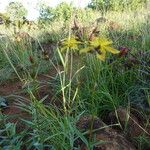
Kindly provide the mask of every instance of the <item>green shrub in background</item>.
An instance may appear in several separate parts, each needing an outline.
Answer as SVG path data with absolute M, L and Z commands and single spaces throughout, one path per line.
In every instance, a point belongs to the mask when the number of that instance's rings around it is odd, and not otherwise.
M 91 21 L 95 20 L 97 13 L 98 12 L 95 12 L 90 8 L 81 9 L 83 8 L 78 8 L 76 9 L 75 10 L 75 11 L 77 18 L 79 22 L 85 22 L 83 23 L 90 22 L 87 20 L 91 20 Z
M 87 6 L 90 8 L 103 11 L 103 12 L 107 12 L 109 10 L 118 11 L 122 11 L 128 9 L 132 10 L 136 10 L 144 6 L 147 2 L 147 0 L 92 0 L 90 4 Z
M 59 20 L 62 19 L 65 21 L 68 21 L 71 17 L 73 10 L 73 6 L 70 4 L 65 3 L 67 2 L 63 2 L 61 3 L 56 7 L 55 12 L 55 18 Z
M 38 20 L 39 24 L 45 24 L 46 25 L 52 22 L 54 19 L 55 14 L 54 9 L 49 6 L 44 5 L 46 4 L 41 4 L 39 7 L 40 16 L 39 16 Z
M 40 17 L 39 15 L 38 21 L 39 25 L 47 25 L 53 23 L 55 21 L 63 21 L 65 23 L 70 20 L 73 10 L 73 6 L 72 5 L 65 2 L 63 2 L 61 3 L 54 8 L 48 6 L 44 4 L 41 4 L 39 7 Z
M 22 19 L 23 15 L 25 18 L 27 15 L 27 11 L 25 7 L 19 2 L 10 2 L 6 9 L 6 10 L 9 15 L 11 21 L 14 21 Z
M 90 22 L 87 20 L 92 20 L 90 21 L 96 20 L 94 19 L 98 17 L 96 17 L 98 13 L 93 10 L 93 9 L 86 7 L 85 9 L 81 8 L 76 8 L 71 5 L 73 4 L 68 4 L 64 2 L 62 3 L 61 3 L 55 8 L 50 7 L 43 4 L 39 6 L 39 9 L 40 15 L 38 19 L 39 26 L 40 25 L 45 26 L 50 25 L 55 23 L 53 22 L 63 22 L 65 24 L 70 21 L 72 15 L 76 15 L 79 22 L 83 22 L 85 23 Z

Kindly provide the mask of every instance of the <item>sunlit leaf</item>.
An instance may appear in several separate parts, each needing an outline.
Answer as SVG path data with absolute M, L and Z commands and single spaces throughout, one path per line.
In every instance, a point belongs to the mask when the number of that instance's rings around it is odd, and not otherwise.
M 80 53 L 86 53 L 92 50 L 92 47 L 87 47 L 82 49 L 81 48 Z
M 105 49 L 110 52 L 114 54 L 118 54 L 120 52 L 118 50 L 111 47 L 107 47 L 106 45 Z

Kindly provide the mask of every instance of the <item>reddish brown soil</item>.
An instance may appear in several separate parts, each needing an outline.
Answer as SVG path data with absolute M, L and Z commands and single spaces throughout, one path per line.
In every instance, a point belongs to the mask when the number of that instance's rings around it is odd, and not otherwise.
M 128 135 L 123 132 L 123 129 L 121 132 L 115 129 L 114 128 L 113 126 L 111 127 L 106 124 L 99 118 L 95 116 L 89 115 L 85 115 L 81 116 L 76 125 L 78 129 L 84 132 L 85 133 L 86 131 L 85 138 L 90 139 L 95 139 L 98 141 L 104 141 L 106 142 L 97 145 L 92 149 L 95 150 L 136 150 L 137 148 L 138 147 L 136 142 L 132 140 L 134 139 L 133 138 L 143 134 L 150 138 L 150 134 L 149 130 L 144 127 L 140 121 L 139 123 L 138 120 L 131 112 L 130 117 L 132 117 L 138 124 L 138 125 L 129 118 L 128 129 Z M 116 111 L 118 112 L 118 116 L 121 126 L 124 126 L 125 120 L 126 120 L 127 110 L 123 108 L 120 108 Z M 74 146 L 76 147 L 80 147 L 82 150 L 86 150 L 88 149 L 82 139 L 78 138 L 75 142 Z M 139 125 L 142 127 L 141 129 L 139 126 Z M 115 122 L 113 123 L 118 123 L 116 122 Z M 111 116 L 112 118 L 112 113 Z
M 6 95 L 4 96 L 8 95 L 18 92 L 21 90 L 22 86 L 21 82 L 17 81 L 18 82 L 6 82 L 0 85 L 0 91 L 1 95 Z
M 30 97 L 28 93 L 27 92 L 23 92 L 23 83 L 20 83 L 22 82 L 15 80 L 17 81 L 6 81 L 6 82 L 1 84 L 0 87 L 0 96 L 6 96 L 6 99 L 8 103 L 8 107 L 2 110 L 3 114 L 8 115 L 11 117 L 7 120 L 14 123 L 18 122 L 17 123 L 19 129 L 20 128 L 21 130 L 22 126 L 24 128 L 20 122 L 20 119 L 18 118 L 30 118 L 30 115 L 26 112 L 20 109 L 16 106 L 16 103 L 15 96 L 10 96 L 13 95 L 20 96 L 24 98 L 24 103 L 30 103 Z M 40 99 L 47 95 L 49 95 L 48 96 L 45 103 L 50 103 L 50 100 L 52 96 L 51 92 L 51 88 L 49 86 L 47 82 L 48 81 L 50 77 L 48 76 L 52 76 L 56 75 L 56 71 L 54 70 L 50 70 L 49 73 L 37 76 L 37 80 L 40 84 L 40 89 L 39 87 L 36 93 L 34 93 L 37 99 Z
M 82 116 L 76 125 L 79 130 L 81 130 L 90 131 L 90 130 L 102 128 L 102 129 L 95 132 L 94 131 L 87 133 L 86 138 L 90 139 L 91 138 L 95 137 L 97 141 L 107 141 L 108 143 L 103 144 L 99 144 L 93 149 L 102 150 L 116 150 L 114 149 L 122 150 L 122 149 L 126 150 L 130 149 L 131 150 L 135 150 L 135 143 L 131 142 L 130 141 L 129 137 L 133 137 L 138 136 L 144 133 L 149 137 L 150 137 L 150 128 L 146 128 L 139 118 L 135 116 L 135 115 L 131 113 L 128 122 L 128 137 L 125 136 L 122 131 L 118 132 L 114 129 L 109 127 L 105 128 L 102 127 L 108 126 L 103 122 L 103 121 L 96 117 L 88 116 Z M 30 114 L 29 114 L 16 106 L 16 101 L 13 99 L 8 95 L 17 95 L 21 96 L 25 98 L 24 103 L 30 103 L 30 97 L 28 93 L 22 92 L 23 90 L 23 84 L 19 81 L 8 81 L 0 85 L 0 92 L 1 96 L 8 96 L 8 100 L 9 104 L 7 108 L 2 111 L 4 115 L 8 115 L 11 117 L 7 120 L 10 122 L 17 123 L 17 132 L 23 131 L 26 127 L 21 121 L 20 118 L 30 120 L 31 118 Z M 40 82 L 40 87 L 36 93 L 34 93 L 37 98 L 39 100 L 45 96 L 48 95 L 48 97 L 45 102 L 46 103 L 52 103 L 51 99 L 54 94 L 53 91 L 52 87 L 50 87 L 47 81 L 49 80 L 51 76 L 55 77 L 56 73 L 56 70 L 52 69 L 47 74 L 39 75 L 36 80 Z M 118 114 L 118 118 L 120 122 L 121 125 L 124 126 L 126 119 L 127 114 L 127 110 L 123 108 L 119 108 L 121 109 L 116 110 Z M 80 138 L 75 141 L 75 147 L 81 146 L 79 147 L 83 150 L 87 150 L 87 148 Z M 113 112 L 109 114 L 109 118 L 111 122 L 115 124 L 115 120 L 116 116 L 114 112 Z M 56 100 L 56 104 L 59 109 L 60 102 Z

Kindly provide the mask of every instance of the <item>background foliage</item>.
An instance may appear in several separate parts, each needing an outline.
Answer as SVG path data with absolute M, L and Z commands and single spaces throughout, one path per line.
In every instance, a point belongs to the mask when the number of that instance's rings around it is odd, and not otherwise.
M 130 10 L 136 10 L 144 6 L 145 3 L 146 5 L 147 0 L 92 0 L 92 2 L 87 6 L 93 9 L 95 9 L 106 12 L 107 11 L 111 10 L 116 11 L 121 11 L 129 9 Z
M 7 13 L 8 13 L 11 20 L 13 21 L 22 19 L 23 15 L 25 18 L 27 16 L 27 12 L 26 8 L 21 4 L 23 3 L 17 2 L 10 2 L 6 9 Z

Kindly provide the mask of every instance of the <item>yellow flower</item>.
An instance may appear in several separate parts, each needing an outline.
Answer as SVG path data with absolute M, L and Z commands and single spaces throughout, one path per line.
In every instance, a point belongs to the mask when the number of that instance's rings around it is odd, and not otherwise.
M 18 36 L 15 38 L 17 42 L 20 42 L 21 40 L 22 39 Z
M 64 39 L 63 43 L 62 41 L 63 48 L 62 46 L 61 51 L 63 51 L 67 49 L 68 48 L 73 49 L 77 49 L 78 51 L 78 44 L 82 43 L 78 41 L 77 42 L 76 37 L 72 37 Z
M 81 53 L 90 52 L 88 51 L 95 50 L 97 54 L 97 56 L 98 58 L 103 61 L 105 60 L 106 54 L 107 51 L 112 53 L 114 54 L 118 54 L 119 52 L 119 51 L 115 49 L 110 46 L 113 42 L 110 40 L 103 38 L 95 37 L 97 38 L 94 38 L 91 42 L 90 40 L 90 44 L 89 47 L 83 49 L 79 52 Z

